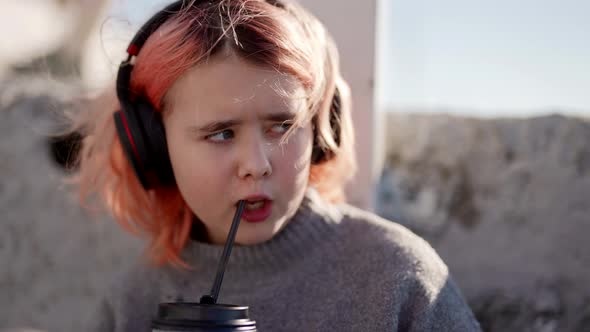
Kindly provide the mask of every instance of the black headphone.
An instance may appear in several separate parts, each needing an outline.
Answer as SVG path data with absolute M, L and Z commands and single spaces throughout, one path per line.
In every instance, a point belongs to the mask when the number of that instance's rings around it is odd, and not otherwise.
M 158 29 L 168 18 L 182 10 L 185 4 L 185 0 L 179 0 L 169 5 L 157 13 L 142 26 L 132 40 L 127 49 L 128 58 L 120 64 L 117 77 L 116 86 L 117 95 L 121 105 L 121 110 L 114 113 L 116 131 L 125 153 L 139 181 L 146 190 L 160 186 L 169 186 L 174 185 L 175 181 L 168 151 L 164 127 L 161 116 L 145 96 L 132 93 L 130 87 L 131 72 L 133 68 L 132 59 L 137 56 L 150 35 Z M 330 112 L 330 123 L 336 144 L 340 146 L 340 109 L 341 101 L 338 89 L 336 89 L 334 95 Z M 332 158 L 334 152 L 326 150 L 317 140 L 317 132 L 314 126 L 314 145 L 312 155 L 312 163 L 317 164 L 324 162 Z M 278 1 L 268 1 L 279 7 L 283 7 Z M 193 4 L 194 0 L 186 2 Z

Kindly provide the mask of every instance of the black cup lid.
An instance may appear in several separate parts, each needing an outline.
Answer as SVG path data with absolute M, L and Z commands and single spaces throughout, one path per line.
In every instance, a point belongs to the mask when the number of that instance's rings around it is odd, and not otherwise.
M 249 307 L 243 306 L 224 304 L 206 304 L 186 302 L 180 302 L 178 303 L 159 303 L 157 317 L 152 322 L 153 327 L 161 327 L 165 326 L 170 327 L 176 326 L 179 327 L 232 327 L 251 328 L 253 332 L 257 323 L 249 318 Z M 248 328 L 243 331 L 248 331 Z

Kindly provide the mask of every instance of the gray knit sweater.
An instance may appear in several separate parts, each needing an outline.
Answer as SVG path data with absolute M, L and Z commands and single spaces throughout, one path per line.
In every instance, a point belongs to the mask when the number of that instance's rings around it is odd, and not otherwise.
M 479 331 L 480 327 L 449 274 L 449 270 L 432 248 L 423 240 L 402 226 L 348 205 L 331 205 L 322 200 L 315 190 L 309 189 L 299 210 L 286 227 L 270 241 L 252 246 L 235 246 L 228 264 L 218 303 L 247 305 L 259 331 Z M 201 296 L 210 292 L 222 246 L 192 241 L 182 253 L 182 257 L 195 267 L 191 272 L 167 267 L 157 268 L 138 263 L 116 280 L 115 284 L 99 305 L 97 312 L 92 315 L 88 331 L 150 331 L 150 321 L 155 313 L 159 302 L 178 301 L 197 302 Z

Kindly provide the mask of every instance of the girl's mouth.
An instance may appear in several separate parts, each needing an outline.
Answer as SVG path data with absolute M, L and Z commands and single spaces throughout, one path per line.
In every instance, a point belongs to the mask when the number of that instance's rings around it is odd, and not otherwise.
M 260 199 L 258 200 L 248 200 L 246 204 L 242 215 L 242 219 L 252 223 L 257 222 L 262 222 L 268 218 L 271 214 L 272 210 L 272 201 L 267 199 Z
M 259 209 L 264 206 L 264 200 L 258 200 L 260 201 L 251 202 L 247 202 L 245 206 L 245 209 L 250 210 L 255 210 Z

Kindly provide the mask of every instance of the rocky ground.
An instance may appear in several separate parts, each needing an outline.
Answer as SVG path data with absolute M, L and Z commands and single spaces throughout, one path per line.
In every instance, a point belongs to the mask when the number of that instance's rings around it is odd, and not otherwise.
M 379 190 L 378 213 L 404 224 L 427 239 L 446 261 L 485 329 L 489 331 L 590 331 L 590 290 L 587 285 L 590 278 L 590 250 L 586 238 L 590 231 L 590 124 L 587 120 L 556 115 L 522 119 L 473 119 L 439 115 L 416 115 L 387 113 L 386 150 L 386 164 Z
M 427 239 L 445 260 L 486 331 L 590 331 L 590 291 L 587 284 L 590 279 L 590 249 L 584 238 L 590 233 L 590 144 L 590 125 L 586 120 L 555 115 L 528 119 L 472 119 L 438 115 L 415 115 L 392 113 L 387 117 L 386 146 L 387 163 L 378 190 L 378 213 L 405 225 Z M 56 161 L 48 135 L 56 126 L 55 112 L 67 107 L 67 98 L 78 92 L 68 86 L 33 78 L 9 78 L 0 83 L 0 108 L 3 118 L 0 124 L 0 219 L 0 304 L 0 328 L 28 327 L 52 331 L 79 331 L 82 321 L 106 286 L 108 278 L 140 254 L 140 243 L 124 233 L 109 219 L 82 210 L 62 180 L 67 174 Z

